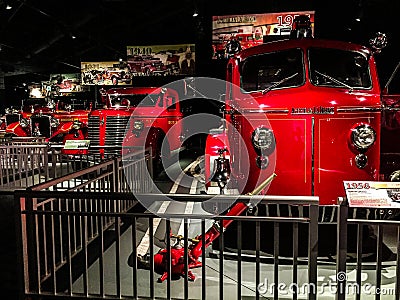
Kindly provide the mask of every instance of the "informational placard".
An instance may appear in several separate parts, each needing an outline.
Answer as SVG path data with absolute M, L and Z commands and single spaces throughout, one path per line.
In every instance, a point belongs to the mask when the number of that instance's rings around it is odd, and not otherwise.
M 344 187 L 346 194 L 347 199 L 350 207 L 359 207 L 382 208 L 400 208 L 400 182 L 390 182 L 368 181 L 344 181 Z
M 90 140 L 66 140 L 64 147 L 65 150 L 86 150 L 88 149 L 90 144 Z

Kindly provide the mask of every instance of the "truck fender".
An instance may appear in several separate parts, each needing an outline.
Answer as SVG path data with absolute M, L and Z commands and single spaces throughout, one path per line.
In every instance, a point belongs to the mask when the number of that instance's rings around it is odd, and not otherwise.
M 230 159 L 230 154 L 227 135 L 223 129 L 219 128 L 210 130 L 210 132 L 207 136 L 205 146 L 205 175 L 204 173 L 207 187 L 210 185 L 210 179 L 212 178 L 214 171 L 214 167 L 215 161 L 219 156 L 219 150 L 224 149 L 228 149 L 225 153 L 225 158 Z
M 6 128 L 6 134 L 11 134 L 20 137 L 27 137 L 29 136 L 27 131 L 18 123 L 20 122 L 16 122 L 9 124 Z

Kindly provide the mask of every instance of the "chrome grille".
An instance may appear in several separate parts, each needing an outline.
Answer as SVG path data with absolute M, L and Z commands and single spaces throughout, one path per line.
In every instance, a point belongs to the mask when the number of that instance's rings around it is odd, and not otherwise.
M 106 120 L 105 146 L 116 146 L 111 148 L 105 148 L 105 153 L 110 154 L 115 154 L 119 155 L 122 147 L 123 139 L 124 141 L 126 127 L 129 121 L 130 116 L 108 116 Z
M 89 116 L 88 121 L 88 139 L 90 140 L 90 144 L 93 145 L 99 145 L 100 135 L 99 137 L 100 120 L 99 116 Z

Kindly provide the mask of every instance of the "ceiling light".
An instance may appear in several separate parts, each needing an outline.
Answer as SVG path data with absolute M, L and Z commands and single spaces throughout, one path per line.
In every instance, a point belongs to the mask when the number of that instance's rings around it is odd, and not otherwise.
M 196 10 L 193 14 L 193 17 L 197 17 L 198 16 L 198 12 Z
M 71 35 L 72 40 L 73 39 L 76 39 L 76 36 L 75 35 Z
M 7 11 L 8 10 L 12 9 L 12 6 L 8 4 L 6 6 Z

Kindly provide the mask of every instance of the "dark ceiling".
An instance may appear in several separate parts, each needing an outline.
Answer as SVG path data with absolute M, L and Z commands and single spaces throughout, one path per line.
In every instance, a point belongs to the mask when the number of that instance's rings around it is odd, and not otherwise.
M 135 0 L 0 0 L 0 69 L 6 77 L 27 74 L 38 76 L 38 81 L 47 79 L 49 73 L 67 73 L 80 72 L 80 61 L 94 61 L 115 60 L 126 57 L 126 45 L 140 45 L 196 43 L 196 60 L 203 64 L 203 74 L 213 76 L 205 72 L 209 56 L 211 36 L 210 29 L 212 15 L 277 12 L 288 11 L 315 10 L 315 28 L 316 36 L 337 38 L 357 42 L 366 43 L 373 33 L 380 31 L 387 33 L 390 45 L 388 61 L 384 60 L 384 64 L 391 64 L 399 58 L 400 32 L 397 22 L 400 1 L 386 0 L 310 1 L 266 0 L 220 1 L 198 0 L 141 1 Z M 362 22 L 354 22 L 355 17 L 360 14 Z M 199 17 L 193 17 L 194 10 L 199 12 Z M 6 9 L 9 4 L 12 9 Z

